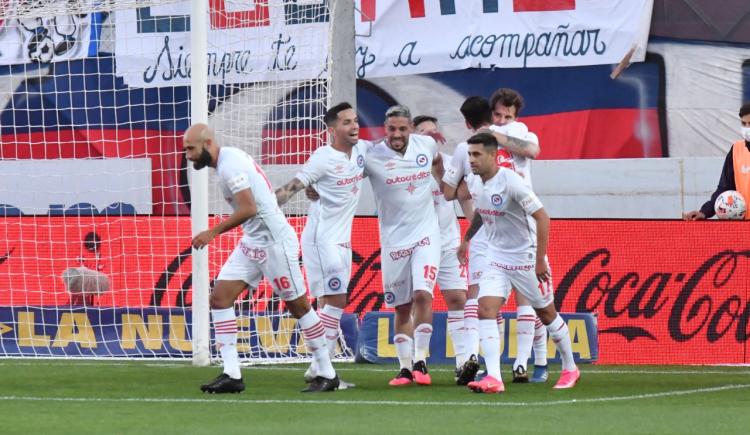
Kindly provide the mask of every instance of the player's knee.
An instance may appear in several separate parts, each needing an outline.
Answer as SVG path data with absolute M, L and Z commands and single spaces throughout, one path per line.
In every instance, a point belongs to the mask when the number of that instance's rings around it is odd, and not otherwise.
M 449 310 L 459 310 L 463 309 L 466 302 L 466 292 L 462 291 L 445 291 L 443 293 L 444 299 Z
M 210 309 L 224 309 L 232 307 L 234 301 L 222 292 L 212 291 L 209 297 Z
M 414 304 L 421 306 L 425 306 L 427 305 L 431 306 L 433 298 L 430 293 L 425 291 L 420 290 L 414 292 L 413 299 Z
M 543 324 L 547 325 L 553 322 L 557 315 L 557 312 L 553 304 L 551 304 L 546 307 L 539 309 L 535 309 L 537 315 Z

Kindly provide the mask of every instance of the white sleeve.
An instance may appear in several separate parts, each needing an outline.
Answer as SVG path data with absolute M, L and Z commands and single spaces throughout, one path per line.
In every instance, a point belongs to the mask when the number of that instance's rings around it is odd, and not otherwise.
M 491 126 L 490 129 L 492 131 L 501 133 L 507 136 L 514 137 L 520 139 L 524 139 L 526 135 L 529 131 L 527 126 L 523 122 L 516 121 L 502 126 Z
M 236 162 L 227 162 L 223 164 L 221 169 L 218 174 L 222 180 L 231 192 L 233 195 L 243 190 L 251 188 L 251 181 L 250 181 L 247 169 L 242 167 Z
M 530 215 L 543 208 L 543 205 L 539 199 L 531 189 L 530 187 L 526 185 L 521 177 L 512 170 L 501 168 L 500 170 L 506 171 L 506 175 L 508 183 L 508 189 L 510 197 L 514 200 Z
M 461 180 L 465 175 L 464 173 L 465 163 L 468 157 L 466 149 L 460 143 L 456 148 L 453 156 L 450 160 L 450 165 L 447 166 L 443 178 L 444 182 L 452 187 L 457 187 Z
M 328 161 L 322 157 L 322 153 L 315 151 L 310 157 L 295 177 L 303 183 L 307 187 L 315 183 L 326 174 L 328 166 Z

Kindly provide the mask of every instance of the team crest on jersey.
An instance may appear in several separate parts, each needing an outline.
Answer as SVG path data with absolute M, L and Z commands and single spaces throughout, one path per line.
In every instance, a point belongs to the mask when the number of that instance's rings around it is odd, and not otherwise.
M 364 159 L 364 157 L 360 154 L 361 155 L 358 155 L 356 160 L 358 168 L 363 168 L 365 164 Z
M 493 205 L 493 206 L 498 207 L 502 205 L 503 201 L 502 196 L 498 194 L 495 194 L 491 195 L 491 201 Z
M 385 302 L 388 304 L 393 304 L 391 303 L 395 302 L 395 294 L 391 292 L 385 292 L 384 295 Z
M 341 285 L 341 282 L 339 278 L 335 277 L 333 277 L 328 281 L 328 285 L 330 289 L 335 291 L 340 289 Z
M 416 162 L 419 167 L 423 167 L 427 165 L 429 160 L 427 156 L 427 155 L 420 153 L 416 158 Z

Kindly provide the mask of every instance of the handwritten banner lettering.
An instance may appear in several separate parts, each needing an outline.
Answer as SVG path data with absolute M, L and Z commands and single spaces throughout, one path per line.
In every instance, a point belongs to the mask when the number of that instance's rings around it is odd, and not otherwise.
M 325 75 L 327 65 L 329 14 L 327 0 L 308 1 L 301 5 L 296 2 L 277 2 L 271 6 L 267 0 L 260 0 L 226 3 L 222 0 L 207 0 L 209 4 L 209 15 L 205 18 L 208 26 L 208 64 L 206 72 L 209 84 L 233 84 L 266 81 L 314 79 Z M 190 1 L 174 4 L 119 11 L 116 15 L 116 75 L 124 78 L 126 84 L 133 87 L 183 86 L 190 84 L 191 66 L 190 33 Z
M 640 61 L 644 59 L 653 4 L 653 0 L 525 0 L 483 1 L 361 0 L 361 8 L 355 21 L 357 30 L 357 78 L 364 78 L 435 72 L 480 67 L 518 68 L 571 66 L 618 63 L 634 48 L 631 61 Z

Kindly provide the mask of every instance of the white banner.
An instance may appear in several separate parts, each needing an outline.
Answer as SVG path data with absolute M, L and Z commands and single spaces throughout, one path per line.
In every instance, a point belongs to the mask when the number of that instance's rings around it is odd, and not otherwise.
M 509 68 L 573 66 L 603 64 L 617 64 L 634 48 L 631 61 L 643 61 L 649 32 L 653 0 L 359 0 L 360 11 L 355 18 L 357 34 L 357 78 L 368 78 L 464 69 L 472 67 L 492 67 Z
M 77 59 L 96 54 L 97 42 L 96 36 L 99 30 L 99 14 L 77 14 L 46 18 L 0 19 L 0 65 L 11 65 L 31 63 L 47 63 L 73 59 Z
M 208 29 L 208 84 L 250 83 L 258 81 L 310 79 L 326 75 L 329 19 L 327 1 L 275 2 L 274 6 L 263 0 L 228 2 L 218 0 L 205 0 L 209 2 Z M 123 77 L 128 86 L 139 87 L 174 86 L 190 85 L 190 29 L 189 25 L 190 1 L 175 4 L 116 11 L 116 75 Z

